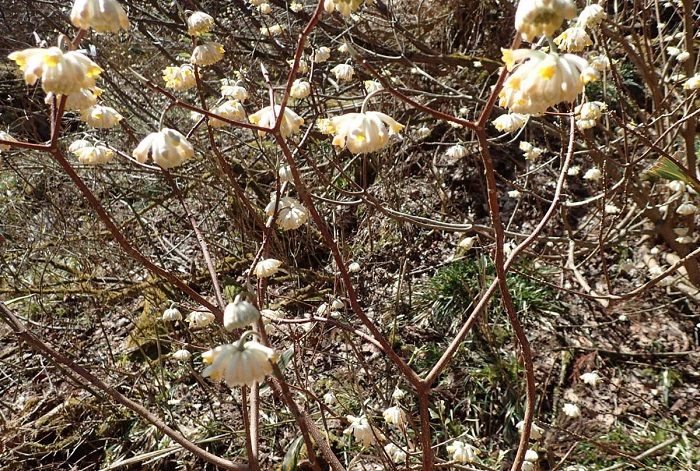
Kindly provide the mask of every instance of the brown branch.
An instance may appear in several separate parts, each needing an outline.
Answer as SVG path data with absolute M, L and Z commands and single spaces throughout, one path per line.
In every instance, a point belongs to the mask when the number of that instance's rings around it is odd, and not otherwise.
M 163 173 L 167 182 L 168 182 L 183 208 L 194 232 L 209 272 L 217 302 L 220 310 L 224 310 L 226 303 L 224 299 L 219 280 L 206 240 L 186 202 L 183 195 L 174 179 L 168 170 L 163 169 Z
M 223 322 L 223 312 L 180 279 L 168 271 L 156 265 L 142 254 L 126 239 L 97 198 L 78 175 L 62 153 L 58 148 L 54 148 L 49 152 L 64 170 L 79 189 L 97 214 L 110 233 L 126 253 L 156 275 L 161 276 L 186 293 L 194 300 L 210 310 L 216 317 L 219 322 Z

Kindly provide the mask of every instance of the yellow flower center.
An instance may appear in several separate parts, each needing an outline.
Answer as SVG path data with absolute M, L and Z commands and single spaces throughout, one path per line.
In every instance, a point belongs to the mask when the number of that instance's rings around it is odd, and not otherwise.
M 541 78 L 546 79 L 551 79 L 553 76 L 555 72 L 556 68 L 554 64 L 551 64 L 546 66 L 538 68 L 538 74 Z

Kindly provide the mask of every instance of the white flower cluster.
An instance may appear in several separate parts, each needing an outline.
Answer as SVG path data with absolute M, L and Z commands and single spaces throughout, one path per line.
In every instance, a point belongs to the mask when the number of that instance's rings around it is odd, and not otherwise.
M 376 152 L 387 146 L 391 135 L 399 132 L 405 127 L 389 116 L 380 112 L 369 111 L 364 113 L 348 113 L 320 123 L 321 131 L 327 134 L 334 134 L 333 145 L 346 148 L 353 154 Z
M 538 50 L 524 49 L 513 50 L 507 49 L 502 49 L 504 61 L 509 71 L 513 71 L 506 81 L 499 95 L 500 99 L 500 106 L 505 107 L 516 113 L 535 115 L 541 114 L 550 107 L 562 102 L 573 102 L 582 91 L 585 84 L 597 78 L 597 71 L 592 68 L 584 58 L 569 54 L 546 53 Z M 527 60 L 516 66 L 516 62 L 520 61 Z

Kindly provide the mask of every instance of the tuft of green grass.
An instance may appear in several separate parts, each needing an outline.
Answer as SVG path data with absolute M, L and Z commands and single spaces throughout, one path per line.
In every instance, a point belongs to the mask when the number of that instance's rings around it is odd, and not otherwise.
M 458 260 L 439 270 L 420 294 L 421 304 L 430 308 L 432 325 L 437 329 L 451 331 L 462 324 L 471 313 L 473 307 L 495 277 L 495 270 L 486 255 L 473 258 Z M 509 272 L 506 277 L 516 310 L 520 313 L 525 312 L 533 313 L 544 312 L 563 312 L 564 306 L 557 300 L 552 290 L 527 276 Z M 498 292 L 490 302 L 488 311 L 495 314 L 494 323 L 507 322 Z M 536 272 L 529 266 L 523 265 L 518 268 L 521 273 L 532 273 L 535 279 L 545 277 L 544 273 Z
M 464 433 L 476 437 L 489 437 L 500 433 L 508 443 L 515 443 L 520 435 L 514 425 L 522 419 L 525 389 L 523 368 L 514 347 L 513 333 L 500 296 L 496 295 L 489 303 L 484 314 L 460 348 L 451 365 L 440 378 L 440 386 L 450 393 L 445 395 L 446 415 L 452 418 L 448 424 L 443 422 L 446 438 Z M 455 261 L 440 269 L 422 288 L 417 290 L 418 312 L 429 312 L 429 323 L 440 335 L 449 338 L 462 326 L 485 291 L 495 278 L 495 270 L 487 256 L 479 256 Z M 537 281 L 547 276 L 524 264 L 517 268 L 521 274 L 508 273 L 507 280 L 515 307 L 519 315 L 531 316 L 547 312 L 562 312 L 564 307 L 551 290 Z M 416 363 L 426 362 L 431 365 L 442 350 L 438 344 L 421 345 Z

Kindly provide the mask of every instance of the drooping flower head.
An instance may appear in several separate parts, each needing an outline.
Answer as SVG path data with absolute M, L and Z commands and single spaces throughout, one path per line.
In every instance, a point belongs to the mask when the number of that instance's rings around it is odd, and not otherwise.
M 338 64 L 330 70 L 335 76 L 337 80 L 350 81 L 353 79 L 354 72 L 354 68 L 348 64 Z
M 699 73 L 694 75 L 694 76 L 690 78 L 683 84 L 683 88 L 687 90 L 695 90 L 700 88 L 700 73 Z
M 308 209 L 297 200 L 291 197 L 282 197 L 277 204 L 274 193 L 272 201 L 266 206 L 265 211 L 268 216 L 273 216 L 276 207 L 278 208 L 277 223 L 282 230 L 293 230 L 299 228 L 308 221 L 309 216 Z
M 571 52 L 576 52 L 584 50 L 588 46 L 594 44 L 585 29 L 579 26 L 573 26 L 567 29 L 554 39 L 554 42 L 559 46 L 561 50 Z
M 228 100 L 223 103 L 213 108 L 211 111 L 216 114 L 222 117 L 230 120 L 239 121 L 243 120 L 245 117 L 245 110 L 239 101 L 235 100 Z M 222 127 L 228 125 L 229 123 L 213 117 L 209 117 L 209 124 L 214 127 Z
M 162 315 L 162 320 L 168 322 L 173 322 L 182 320 L 182 315 L 180 311 L 176 307 L 172 306 L 165 310 Z
M 72 24 L 77 27 L 85 30 L 92 28 L 95 32 L 100 33 L 110 32 L 115 33 L 120 29 L 128 30 L 129 26 L 129 20 L 124 10 L 116 0 L 76 0 L 71 11 L 70 18 Z
M 24 74 L 25 81 L 30 85 L 34 85 L 38 79 L 42 78 L 42 88 L 47 93 L 53 93 L 57 95 L 67 95 L 80 92 L 83 88 L 94 89 L 96 79 L 103 70 L 83 53 L 72 51 L 64 53 L 60 48 L 56 47 L 49 48 L 32 48 L 11 53 L 8 58 L 16 62 Z
M 350 426 L 344 430 L 343 434 L 352 434 L 356 440 L 362 443 L 362 445 L 366 447 L 375 443 L 375 432 L 378 437 L 382 435 L 377 431 L 373 432 L 372 428 L 365 415 L 358 417 L 347 415 L 347 419 L 350 423 Z
M 251 386 L 257 382 L 263 381 L 266 376 L 272 373 L 273 368 L 270 361 L 276 361 L 278 355 L 272 349 L 254 341 L 242 343 L 242 339 L 234 343 L 217 347 L 202 354 L 202 362 L 210 364 L 204 370 L 202 375 L 215 381 L 223 379 L 229 387 L 245 385 Z
M 405 451 L 393 443 L 390 442 L 385 445 L 384 449 L 388 456 L 391 458 L 393 462 L 398 464 L 406 462 L 407 455 L 406 451 Z
M 114 156 L 114 152 L 110 149 L 101 145 L 94 145 L 85 140 L 76 140 L 69 147 L 69 151 L 78 157 L 79 162 L 86 164 L 93 165 L 106 163 L 112 160 Z
M 463 463 L 475 463 L 479 450 L 467 443 L 465 443 L 459 440 L 456 440 L 446 447 L 448 453 L 452 453 L 452 459 L 458 462 Z
M 254 274 L 259 278 L 269 277 L 277 273 L 282 263 L 281 261 L 273 258 L 265 259 L 257 263 L 254 270 Z
M 530 434 L 530 439 L 535 440 L 539 440 L 542 436 L 544 434 L 545 430 L 533 422 L 531 425 Z M 521 433 L 524 429 L 525 421 L 521 421 L 515 426 Z
M 339 11 L 345 18 L 349 17 L 351 13 L 357 11 L 362 4 L 364 0 L 324 0 L 324 8 L 326 12 L 331 13 L 335 10 Z
M 97 105 L 97 98 L 101 95 L 102 90 L 98 88 L 94 89 L 82 89 L 78 92 L 67 95 L 65 106 L 66 110 L 82 111 Z M 44 102 L 48 105 L 51 103 L 55 96 L 52 92 L 46 95 Z
M 183 91 L 196 86 L 196 79 L 193 67 L 191 64 L 184 64 L 180 66 L 168 66 L 163 71 L 163 78 L 166 83 L 166 87 L 179 91 Z
M 383 412 L 383 416 L 386 422 L 400 427 L 405 423 L 406 417 L 406 413 L 398 406 L 393 406 L 388 408 Z
M 284 31 L 285 27 L 279 24 L 278 24 L 273 25 L 268 27 L 266 26 L 260 28 L 261 35 L 267 37 L 273 36 L 277 36 L 281 35 Z
M 188 34 L 191 36 L 199 36 L 203 34 L 208 33 L 211 28 L 214 24 L 214 18 L 206 13 L 200 11 L 196 11 L 190 15 L 187 19 Z
M 569 403 L 564 404 L 562 411 L 563 410 L 564 414 L 570 417 L 577 418 L 575 417 L 580 417 L 581 413 L 580 407 L 575 404 Z
M 275 105 L 274 107 L 268 106 L 249 116 L 250 122 L 261 127 L 270 128 L 274 127 L 276 120 L 280 115 L 281 106 Z M 286 138 L 299 131 L 301 126 L 305 121 L 292 110 L 288 107 L 285 107 L 280 128 L 281 135 Z M 257 131 L 261 137 L 267 133 L 264 131 Z
M 456 145 L 451 146 L 446 150 L 445 154 L 448 158 L 453 159 L 459 159 L 463 158 L 468 155 L 468 151 L 463 145 L 459 144 L 454 144 Z
M 242 86 L 236 84 L 232 85 L 225 84 L 221 88 L 221 93 L 222 97 L 230 98 L 240 101 L 238 102 L 243 102 L 249 97 L 247 90 Z
M 599 25 L 603 20 L 607 18 L 607 14 L 601 5 L 597 4 L 591 4 L 584 8 L 579 17 L 577 21 L 578 26 L 585 28 L 592 28 Z
M 185 137 L 178 131 L 168 128 L 163 128 L 161 131 L 149 134 L 146 138 L 143 139 L 133 152 L 133 156 L 139 163 L 144 163 L 150 154 L 155 164 L 166 169 L 176 167 L 180 165 L 190 158 L 194 157 L 194 148 Z
M 515 22 L 515 27 L 517 31 L 521 33 L 522 38 L 527 41 L 531 41 L 536 36 L 551 36 L 556 30 L 560 28 L 564 20 L 573 18 L 576 13 L 576 6 L 572 0 L 520 0 L 516 13 Z
M 594 101 L 589 102 L 577 106 L 574 111 L 576 118 L 576 124 L 579 129 L 589 129 L 595 126 L 598 120 L 602 115 L 603 111 L 607 108 L 605 102 Z
M 369 111 L 364 113 L 351 113 L 331 118 L 323 132 L 329 134 L 335 134 L 333 144 L 340 147 L 346 147 L 352 154 L 375 152 L 380 150 L 388 144 L 390 135 L 401 131 L 405 127 L 389 116 L 380 112 Z
M 583 90 L 585 84 L 597 78 L 597 72 L 591 68 L 586 60 L 575 55 L 567 54 L 546 53 L 538 50 L 522 49 L 514 50 L 502 49 L 504 61 L 509 71 L 513 71 L 506 81 L 499 95 L 500 99 L 500 106 L 505 107 L 516 113 L 536 115 L 543 113 L 550 107 L 562 102 L 573 102 Z M 516 66 L 516 62 L 524 59 L 528 60 Z
M 172 358 L 175 360 L 184 362 L 189 360 L 191 358 L 191 354 L 188 350 L 184 349 L 180 349 L 172 353 Z
M 311 86 L 309 82 L 303 79 L 296 79 L 293 83 L 290 92 L 290 96 L 296 99 L 302 99 L 308 97 L 311 93 Z
M 322 63 L 326 61 L 330 58 L 331 51 L 329 47 L 322 46 L 315 50 L 313 58 L 314 62 L 318 63 Z
M 189 323 L 190 328 L 203 328 L 212 323 L 215 319 L 214 314 L 209 311 L 205 310 L 196 310 L 189 313 L 185 320 Z
M 242 328 L 252 324 L 260 318 L 260 312 L 253 304 L 242 298 L 244 297 L 240 294 L 235 298 L 233 303 L 229 303 L 226 307 L 224 313 L 224 326 L 227 331 L 231 331 L 235 329 Z
M 113 108 L 108 106 L 97 105 L 82 111 L 81 119 L 86 122 L 89 126 L 100 129 L 105 129 L 113 127 L 119 123 L 124 117 Z
M 504 114 L 493 120 L 493 124 L 498 131 L 509 133 L 520 129 L 526 124 L 527 120 L 527 116 L 522 114 L 514 113 L 507 113 L 509 114 Z
M 189 61 L 199 66 L 207 66 L 219 62 L 223 57 L 225 50 L 221 44 L 213 42 L 209 42 L 196 46 Z

